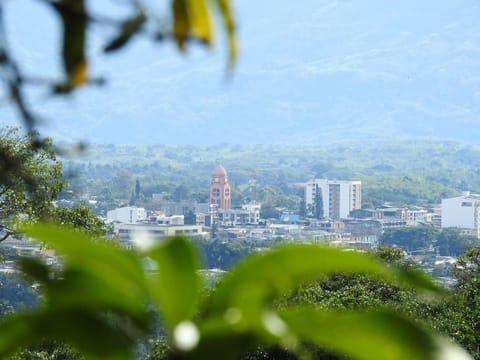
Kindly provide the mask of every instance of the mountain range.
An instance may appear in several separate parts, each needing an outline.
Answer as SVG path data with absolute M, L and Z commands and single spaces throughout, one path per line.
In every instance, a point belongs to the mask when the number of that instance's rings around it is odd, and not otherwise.
M 61 140 L 72 139 L 100 143 L 154 144 L 283 143 L 331 143 L 353 139 L 363 141 L 408 138 L 448 139 L 478 143 L 480 131 L 480 5 L 477 0 L 408 0 L 388 2 L 379 0 L 235 1 L 241 48 L 241 55 L 232 77 L 225 73 L 224 43 L 219 39 L 213 51 L 195 49 L 185 56 L 179 55 L 171 44 L 155 45 L 141 39 L 122 53 L 109 57 L 98 54 L 100 45 L 94 38 L 91 43 L 92 72 L 110 79 L 106 87 L 85 89 L 67 99 L 48 99 L 34 92 L 32 103 L 47 120 L 41 130 Z M 52 62 L 51 48 L 46 50 L 36 39 L 37 35 L 15 23 L 14 36 L 24 40 L 17 42 L 17 49 L 27 70 L 36 71 L 39 67 L 54 72 L 59 66 Z M 38 9 L 27 10 L 11 5 L 10 23 L 22 12 L 38 22 Z M 15 116 L 0 108 L 0 116 L 7 122 L 15 121 Z M 56 30 L 53 22 L 45 24 L 45 31 Z

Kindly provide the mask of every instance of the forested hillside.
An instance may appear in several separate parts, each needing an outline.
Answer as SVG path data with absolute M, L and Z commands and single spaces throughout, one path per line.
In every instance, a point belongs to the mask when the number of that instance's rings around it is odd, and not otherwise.
M 230 180 L 234 187 L 234 203 L 240 204 L 250 197 L 248 181 L 253 177 L 257 179 L 259 199 L 280 202 L 279 206 L 288 206 L 290 201 L 297 201 L 302 189 L 297 184 L 313 178 L 348 179 L 360 179 L 363 183 L 363 207 L 377 206 L 386 201 L 400 205 L 438 203 L 442 197 L 452 196 L 463 190 L 480 191 L 480 147 L 452 142 L 428 141 L 404 141 L 396 143 L 379 142 L 367 143 L 354 143 L 348 142 L 330 145 L 283 146 L 279 145 L 231 145 L 221 144 L 214 146 L 159 145 L 141 146 L 94 145 L 81 157 L 65 159 L 64 165 L 71 182 L 71 190 L 78 194 L 93 196 L 108 196 L 119 199 L 129 199 L 134 190 L 135 182 L 139 180 L 143 197 L 148 198 L 154 193 L 168 193 L 177 200 L 190 198 L 205 201 L 211 173 L 218 162 L 228 170 Z

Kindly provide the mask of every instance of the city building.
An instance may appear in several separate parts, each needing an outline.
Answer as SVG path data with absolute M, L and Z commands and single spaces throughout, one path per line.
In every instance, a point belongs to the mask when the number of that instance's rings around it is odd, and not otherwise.
M 479 214 L 480 200 L 480 194 L 472 194 L 467 191 L 462 193 L 462 195 L 454 198 L 442 199 L 441 218 L 441 227 L 443 228 L 454 227 L 469 230 L 469 233 L 480 239 L 480 218 Z
M 218 225 L 225 226 L 231 226 L 254 225 L 258 225 L 260 221 L 260 212 L 261 206 L 258 204 L 245 204 L 239 209 L 230 209 L 224 210 L 220 209 L 216 214 L 216 220 Z
M 165 216 L 178 215 L 186 215 L 191 212 L 195 214 L 200 213 L 207 214 L 209 210 L 209 203 L 199 203 L 195 201 L 181 201 L 179 202 L 165 202 L 159 205 L 159 209 L 164 212 Z
M 227 210 L 231 209 L 231 189 L 228 180 L 228 176 L 226 170 L 221 165 L 217 166 L 212 174 L 212 177 L 210 187 L 210 205 L 216 205 L 218 209 Z
M 332 180 L 322 179 L 316 179 L 305 183 L 305 201 L 307 214 L 317 218 L 325 217 L 333 220 L 337 220 L 343 218 L 347 218 L 352 210 L 361 209 L 361 181 L 355 181 Z
M 107 222 L 117 222 L 129 224 L 134 224 L 140 222 L 145 221 L 147 217 L 145 209 L 133 206 L 129 206 L 127 207 L 123 207 L 114 209 L 107 212 Z
M 415 208 L 417 209 L 408 209 L 407 212 L 406 221 L 407 219 L 407 224 L 412 226 L 416 226 L 420 224 L 424 224 L 429 218 L 429 212 L 425 209 Z
M 168 236 L 183 235 L 193 238 L 201 237 L 203 238 L 207 236 L 207 233 L 203 232 L 203 229 L 201 225 L 170 225 L 150 223 L 136 224 L 128 224 L 114 223 L 114 232 L 122 242 L 130 242 L 136 238 L 141 239 L 147 237 L 155 239 L 163 238 Z
M 158 216 L 150 216 L 149 219 L 148 223 L 156 224 L 161 225 L 185 225 L 185 216 L 183 215 L 160 216 L 156 215 Z

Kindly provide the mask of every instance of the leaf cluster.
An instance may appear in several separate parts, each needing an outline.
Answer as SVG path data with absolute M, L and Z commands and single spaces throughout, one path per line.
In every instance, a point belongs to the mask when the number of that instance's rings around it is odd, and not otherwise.
M 206 297 L 198 271 L 200 264 L 193 246 L 188 240 L 178 237 L 162 240 L 158 245 L 140 252 L 130 251 L 104 241 L 93 240 L 81 233 L 39 224 L 25 229 L 26 234 L 41 241 L 62 256 L 62 266 L 50 267 L 35 259 L 22 259 L 20 263 L 22 270 L 42 286 L 45 302 L 38 309 L 14 314 L 0 322 L 0 356 L 4 357 L 22 347 L 29 346 L 48 338 L 72 345 L 89 359 L 133 359 L 132 347 L 138 341 L 145 338 L 153 331 L 149 307 L 153 305 L 160 313 L 174 357 L 201 359 L 215 358 L 220 353 L 224 359 L 235 359 L 249 349 L 280 346 L 295 354 L 305 348 L 302 344 L 309 343 L 331 352 L 343 354 L 355 359 L 433 359 L 445 349 L 445 344 L 434 334 L 402 316 L 387 310 L 374 312 L 325 309 L 304 305 L 294 305 L 281 308 L 275 307 L 275 300 L 297 288 L 299 284 L 311 282 L 336 273 L 368 275 L 383 281 L 439 294 L 439 288 L 419 273 L 386 266 L 369 255 L 310 245 L 282 246 L 246 259 L 231 270 Z M 148 272 L 142 265 L 146 260 L 155 266 Z
M 49 146 L 39 149 L 33 144 L 31 135 L 21 136 L 17 128 L 5 128 L 0 134 L 0 216 L 3 220 L 3 226 L 7 226 L 9 221 L 14 217 L 23 214 L 34 220 L 44 217 L 52 207 L 52 201 L 56 199 L 63 186 L 61 178 L 62 166 Z M 50 144 L 49 140 L 45 138 L 44 144 Z

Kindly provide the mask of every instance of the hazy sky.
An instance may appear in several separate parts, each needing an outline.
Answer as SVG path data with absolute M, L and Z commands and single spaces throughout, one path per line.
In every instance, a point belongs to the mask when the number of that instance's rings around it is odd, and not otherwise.
M 46 120 L 41 130 L 59 139 L 88 140 L 95 142 L 130 142 L 213 143 L 222 141 L 261 142 L 297 140 L 312 133 L 319 137 L 323 129 L 350 131 L 352 124 L 366 132 L 381 120 L 386 130 L 399 131 L 405 122 L 417 118 L 427 124 L 447 118 L 449 122 L 470 123 L 477 121 L 480 104 L 480 11 L 477 0 L 405 0 L 401 1 L 361 0 L 270 0 L 260 1 L 236 0 L 235 4 L 242 53 L 232 81 L 224 80 L 225 48 L 219 38 L 213 51 L 197 49 L 182 57 L 171 43 L 156 44 L 140 39 L 126 50 L 111 56 L 101 54 L 102 39 L 109 34 L 109 27 L 94 27 L 89 35 L 91 75 L 107 77 L 108 85 L 102 88 L 86 88 L 66 99 L 54 99 L 42 88 L 31 92 L 31 103 Z M 27 74 L 59 78 L 60 72 L 58 21 L 41 1 L 11 0 L 6 3 L 7 25 L 11 46 Z M 117 1 L 91 1 L 99 10 L 114 14 L 122 10 Z M 4 106 L 0 110 L 1 121 L 15 122 L 15 115 Z M 429 134 L 430 127 L 417 130 Z

